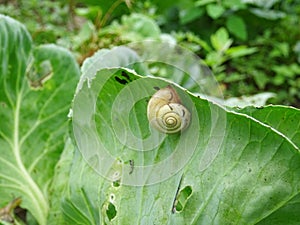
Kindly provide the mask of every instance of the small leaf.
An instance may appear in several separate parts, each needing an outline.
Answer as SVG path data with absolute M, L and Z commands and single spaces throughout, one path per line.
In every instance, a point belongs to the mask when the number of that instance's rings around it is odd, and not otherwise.
M 269 9 L 276 4 L 276 3 L 280 1 L 281 0 L 242 0 L 247 3 L 253 4 L 261 8 L 268 9 Z
M 156 24 L 154 20 L 150 18 L 145 15 L 136 13 L 132 13 L 130 16 L 124 15 L 122 18 L 122 24 L 121 29 L 123 30 L 122 35 L 126 40 L 135 41 L 139 41 L 143 40 L 147 38 L 159 39 L 160 34 L 161 34 L 159 26 Z
M 259 17 L 260 17 L 270 20 L 275 20 L 280 19 L 285 17 L 287 15 L 284 12 L 272 10 L 267 9 L 263 9 L 253 8 L 254 9 L 250 9 L 250 12 Z
M 258 51 L 259 50 L 255 47 L 252 47 L 250 48 L 246 46 L 242 45 L 238 46 L 230 47 L 226 52 L 227 55 L 231 57 L 229 58 L 235 58 L 244 56 L 252 54 Z
M 208 14 L 211 18 L 216 19 L 220 17 L 225 11 L 225 9 L 222 5 L 216 4 L 210 4 L 206 6 L 206 9 Z
M 181 10 L 180 13 L 180 20 L 181 24 L 186 24 L 193 21 L 198 18 L 202 16 L 204 13 L 204 12 L 203 8 L 193 7 L 194 8 L 190 8 L 185 10 Z
M 225 51 L 229 48 L 232 43 L 232 41 L 233 40 L 229 39 L 229 35 L 226 29 L 222 27 L 223 28 L 218 29 L 215 34 L 211 35 L 211 42 L 214 48 L 219 51 Z
M 227 18 L 226 25 L 229 31 L 234 35 L 244 41 L 247 39 L 248 33 L 247 35 L 247 30 L 246 25 L 241 17 L 233 15 L 231 15 L 231 16 Z
M 269 81 L 269 78 L 264 72 L 256 70 L 254 71 L 253 72 L 253 76 L 256 83 L 260 89 L 264 89 L 266 85 Z
M 79 34 L 76 36 L 74 38 L 73 43 L 74 41 L 74 46 L 72 46 L 76 49 L 82 46 L 86 41 L 91 40 L 92 37 L 95 31 L 95 28 L 91 21 L 88 21 L 81 26 Z
M 240 0 L 227 0 L 223 2 L 222 2 L 226 7 L 231 9 L 234 10 L 244 9 L 248 7 L 247 6 L 245 2 Z
M 195 4 L 195 6 L 201 6 L 206 5 L 217 1 L 215 0 L 198 0 Z

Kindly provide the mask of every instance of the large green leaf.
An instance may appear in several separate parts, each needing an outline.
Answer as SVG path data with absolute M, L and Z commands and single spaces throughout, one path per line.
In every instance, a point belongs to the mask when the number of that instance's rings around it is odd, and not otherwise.
M 0 115 L 1 119 L 0 128 L 0 193 L 1 203 L 9 202 L 13 197 L 21 197 L 22 201 L 21 206 L 27 209 L 41 225 L 46 224 L 47 216 L 49 209 L 48 188 L 53 176 L 55 166 L 63 149 L 65 138 L 67 134 L 67 115 L 79 73 L 79 69 L 73 57 L 68 51 L 53 45 L 46 45 L 33 48 L 31 38 L 25 27 L 18 22 L 8 17 L 0 15 L 0 74 Z
M 72 162 L 74 154 L 74 145 L 69 138 L 65 143 L 65 147 L 61 155 L 59 160 L 56 165 L 53 179 L 51 185 L 49 189 L 50 195 L 49 194 L 50 202 L 50 209 L 48 218 L 47 225 L 64 225 L 65 223 L 61 209 L 61 206 L 63 198 L 68 192 L 69 175 Z
M 258 107 L 247 107 L 238 111 L 250 115 L 253 117 L 277 130 L 291 140 L 294 144 L 300 148 L 300 113 L 298 109 L 292 107 L 282 106 L 274 106 L 270 105 L 262 108 Z M 291 198 L 287 203 L 259 223 L 261 225 L 266 224 L 283 224 L 296 225 L 300 223 L 299 213 L 300 211 L 300 192 L 295 197 Z
M 289 204 L 291 199 L 296 198 L 300 191 L 300 157 L 298 149 L 289 139 L 274 129 L 245 114 L 228 111 L 217 105 L 183 90 L 175 84 L 171 82 L 192 114 L 192 122 L 186 132 L 170 135 L 163 135 L 150 128 L 146 115 L 147 101 L 159 86 L 161 88 L 171 84 L 163 79 L 151 77 L 142 77 L 127 69 L 106 68 L 82 80 L 75 96 L 73 110 L 73 135 L 82 156 L 78 153 L 72 164 L 70 187 L 70 191 L 63 204 L 64 213 L 69 223 L 84 224 L 116 224 L 234 224 L 255 224 L 267 218 L 282 207 Z M 127 82 L 118 82 L 121 77 Z

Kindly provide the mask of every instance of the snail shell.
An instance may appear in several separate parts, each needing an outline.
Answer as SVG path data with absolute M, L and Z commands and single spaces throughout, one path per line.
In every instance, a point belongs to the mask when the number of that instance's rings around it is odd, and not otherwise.
M 183 106 L 179 97 L 174 88 L 173 89 L 170 85 L 166 87 L 159 90 L 153 95 L 148 104 L 147 111 L 147 116 L 151 126 L 163 133 L 167 133 L 169 134 L 176 133 L 185 129 L 189 126 L 191 114 L 185 106 Z

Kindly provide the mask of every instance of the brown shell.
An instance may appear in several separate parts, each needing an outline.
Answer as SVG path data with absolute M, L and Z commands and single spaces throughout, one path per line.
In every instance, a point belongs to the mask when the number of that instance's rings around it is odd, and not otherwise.
M 174 88 L 169 85 L 166 87 L 159 90 L 153 95 L 148 104 L 147 111 L 147 115 L 150 125 L 163 133 L 176 133 L 184 130 L 189 126 L 191 114 L 186 107 L 182 105 L 180 98 Z

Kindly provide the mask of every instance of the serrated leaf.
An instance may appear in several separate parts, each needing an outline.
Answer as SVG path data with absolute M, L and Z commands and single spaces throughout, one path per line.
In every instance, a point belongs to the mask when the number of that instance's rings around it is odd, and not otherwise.
M 0 128 L 0 149 L 1 153 L 0 160 L 0 197 L 2 203 L 8 202 L 14 197 L 21 197 L 22 201 L 21 206 L 29 211 L 41 225 L 45 225 L 49 209 L 48 196 L 48 188 L 54 172 L 54 167 L 64 146 L 64 140 L 67 133 L 67 115 L 69 106 L 79 74 L 79 69 L 73 57 L 68 51 L 53 45 L 45 45 L 33 48 L 31 38 L 24 26 L 18 22 L 8 17 L 0 15 L 0 57 L 1 61 L 0 68 L 0 115 L 1 119 Z

